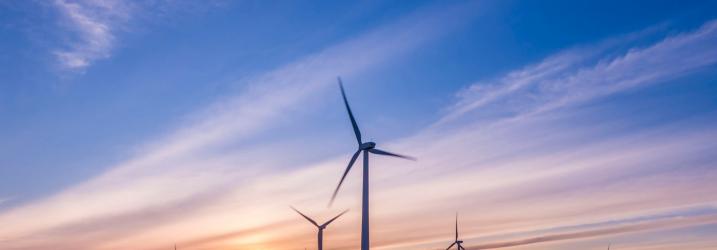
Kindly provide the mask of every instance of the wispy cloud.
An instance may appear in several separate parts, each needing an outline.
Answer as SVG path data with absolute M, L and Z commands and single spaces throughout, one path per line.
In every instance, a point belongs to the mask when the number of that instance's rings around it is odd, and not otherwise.
M 511 115 L 526 115 L 543 112 L 609 95 L 618 92 L 652 84 L 660 83 L 713 64 L 717 61 L 717 49 L 713 45 L 717 40 L 717 21 L 712 21 L 702 26 L 699 30 L 670 37 L 645 48 L 633 47 L 625 53 L 615 57 L 599 53 L 629 42 L 635 35 L 629 35 L 619 39 L 612 39 L 605 43 L 585 48 L 571 49 L 550 57 L 535 65 L 531 65 L 519 70 L 513 71 L 495 80 L 473 84 L 459 94 L 460 99 L 450 110 L 441 122 L 445 122 L 475 110 L 488 107 L 497 108 Z
M 116 42 L 116 34 L 121 27 L 132 17 L 134 7 L 131 2 L 110 0 L 102 0 L 98 1 L 88 0 L 71 1 L 67 0 L 55 0 L 53 4 L 61 15 L 62 29 L 66 30 L 66 37 L 67 41 L 64 48 L 55 50 L 54 54 L 62 67 L 69 70 L 82 70 L 91 65 L 94 61 L 109 57 Z

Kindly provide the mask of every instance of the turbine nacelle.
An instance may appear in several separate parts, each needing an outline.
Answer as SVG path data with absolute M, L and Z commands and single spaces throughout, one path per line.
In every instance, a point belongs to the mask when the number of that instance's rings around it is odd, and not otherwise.
M 376 147 L 376 143 L 372 142 L 366 142 L 359 145 L 359 147 L 360 150 L 367 150 L 372 149 Z
M 462 244 L 463 242 L 464 241 L 460 240 L 455 242 L 459 243 L 457 244 Z

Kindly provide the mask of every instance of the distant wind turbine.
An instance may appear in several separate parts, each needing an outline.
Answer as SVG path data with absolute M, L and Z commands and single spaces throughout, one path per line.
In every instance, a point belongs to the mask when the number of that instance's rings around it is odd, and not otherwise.
M 462 246 L 463 241 L 458 239 L 458 215 L 456 212 L 455 234 L 455 238 L 454 242 L 445 250 L 448 250 L 455 245 L 457 245 L 457 250 L 466 250 Z
M 323 246 L 323 231 L 328 225 L 339 217 L 349 211 L 347 210 L 346 210 L 342 212 L 333 218 L 323 224 L 319 225 L 312 219 L 302 213 L 292 206 L 291 208 L 296 212 L 307 220 L 318 228 L 318 250 L 322 250 Z
M 412 157 L 406 156 L 388 152 L 383 150 L 377 149 L 375 142 L 363 142 L 361 138 L 361 133 L 348 103 L 341 79 L 339 76 L 338 81 L 343 99 L 346 108 L 356 137 L 358 144 L 358 149 L 351 158 L 331 198 L 329 205 L 330 207 L 333 203 L 338 192 L 346 176 L 360 153 L 363 152 L 363 176 L 362 199 L 362 220 L 361 243 L 361 250 L 369 250 L 370 247 L 369 232 L 369 153 L 402 158 L 412 160 L 416 160 Z
M 611 244 L 611 242 L 608 246 L 607 250 L 610 250 Z

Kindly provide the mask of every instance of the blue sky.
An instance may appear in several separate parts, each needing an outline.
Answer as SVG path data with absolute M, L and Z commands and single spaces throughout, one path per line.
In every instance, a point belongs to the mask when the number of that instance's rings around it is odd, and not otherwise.
M 129 3 L 121 1 L 6 1 L 0 3 L 0 118 L 0 218 L 13 228 L 0 230 L 0 245 L 10 249 L 39 249 L 51 245 L 74 249 L 136 249 L 135 241 L 156 249 L 166 235 L 179 235 L 177 240 L 197 249 L 288 249 L 312 237 L 292 238 L 286 235 L 298 235 L 287 202 L 329 215 L 324 205 L 354 145 L 335 79 L 341 75 L 365 137 L 419 158 L 413 165 L 389 160 L 376 161 L 396 168 L 375 171 L 376 210 L 375 225 L 397 225 L 382 232 L 373 245 L 388 249 L 441 248 L 441 234 L 419 227 L 414 234 L 402 235 L 408 215 L 428 215 L 420 223 L 426 227 L 450 222 L 453 211 L 464 211 L 468 246 L 493 246 L 536 236 L 598 230 L 612 226 L 616 233 L 521 246 L 514 249 L 572 249 L 614 240 L 623 242 L 624 249 L 704 249 L 717 224 L 716 198 L 714 142 L 717 105 L 717 26 L 714 2 L 636 1 L 557 1 L 391 2 L 297 1 L 287 2 L 243 1 L 153 1 Z M 337 229 L 335 245 L 351 249 L 351 219 Z M 353 208 L 357 175 L 338 203 Z M 616 230 L 635 221 L 661 230 Z M 607 199 L 600 213 L 590 197 Z M 266 225 L 287 225 L 284 229 L 265 233 Z M 116 222 L 116 230 L 101 228 L 105 222 Z M 97 232 L 88 238 L 75 236 L 84 231 Z M 659 244 L 647 242 L 657 237 L 668 239 Z M 29 216 L 39 216 L 32 223 L 21 220 Z M 186 230 L 191 224 L 204 231 Z M 526 214 L 526 205 L 537 208 Z M 228 226 L 217 221 L 237 222 Z

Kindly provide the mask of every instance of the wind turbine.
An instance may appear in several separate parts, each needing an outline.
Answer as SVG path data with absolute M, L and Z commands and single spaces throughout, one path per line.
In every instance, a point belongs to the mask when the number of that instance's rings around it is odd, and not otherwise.
M 358 143 L 358 149 L 351 158 L 332 196 L 329 206 L 333 203 L 338 192 L 344 180 L 360 153 L 363 152 L 363 173 L 362 196 L 362 220 L 361 243 L 361 250 L 369 250 L 370 246 L 369 235 L 369 158 L 369 153 L 402 158 L 412 160 L 416 160 L 412 157 L 406 156 L 388 152 L 383 150 L 377 149 L 375 142 L 363 142 L 361 138 L 361 133 L 356 122 L 349 105 L 346 96 L 341 79 L 339 76 L 338 81 L 343 99 Z
M 456 212 L 456 216 L 455 233 L 455 238 L 454 242 L 445 250 L 448 250 L 455 245 L 457 245 L 457 250 L 466 250 L 462 246 L 463 241 L 458 239 L 458 215 Z
M 328 225 L 339 217 L 349 211 L 347 210 L 346 210 L 342 212 L 333 218 L 323 224 L 320 225 L 310 218 L 302 213 L 292 206 L 291 208 L 318 228 L 318 250 L 322 250 L 323 246 L 323 231 Z

